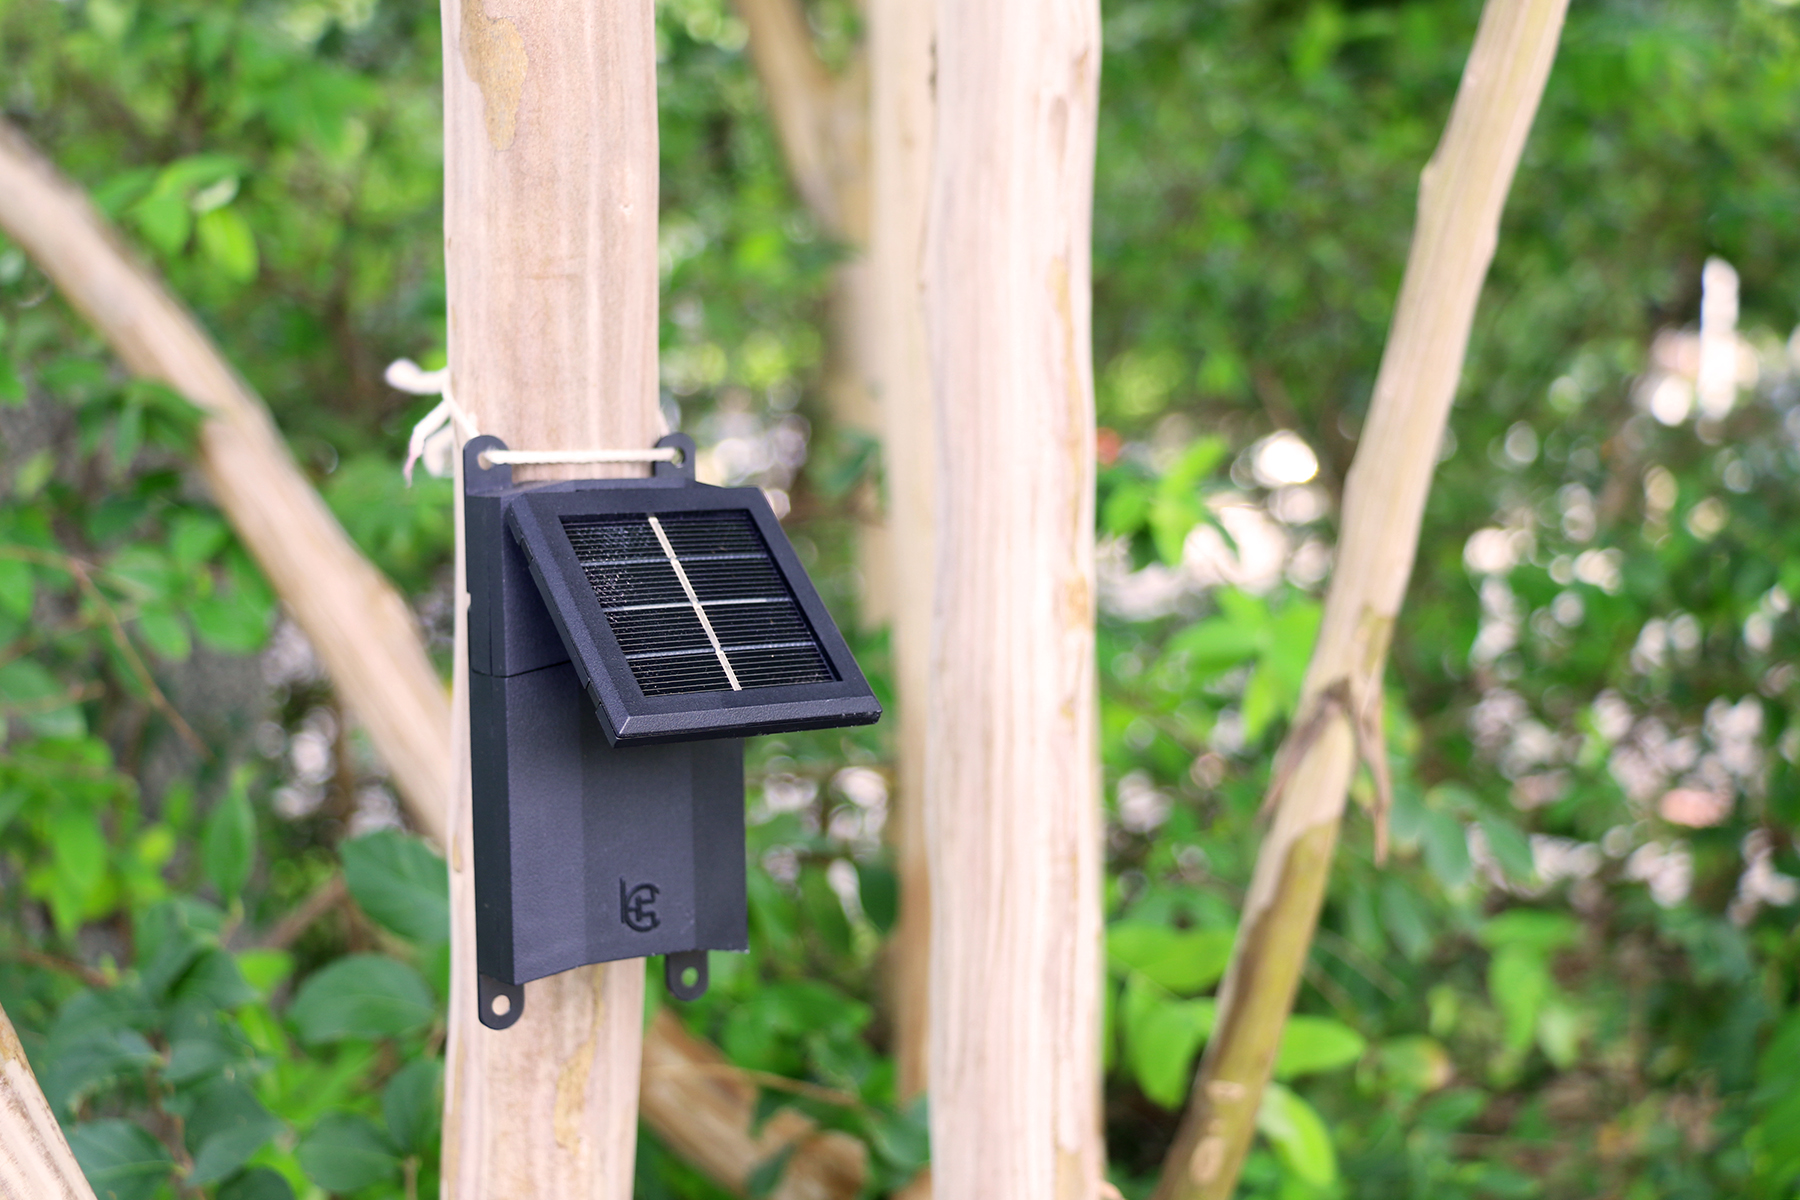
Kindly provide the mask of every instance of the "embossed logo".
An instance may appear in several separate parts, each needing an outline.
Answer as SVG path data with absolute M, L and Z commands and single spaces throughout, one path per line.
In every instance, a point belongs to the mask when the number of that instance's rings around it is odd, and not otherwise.
M 621 921 L 634 931 L 642 933 L 651 931 L 658 927 L 660 920 L 653 908 L 660 889 L 655 885 L 648 882 L 629 887 L 625 879 L 621 878 L 619 884 Z

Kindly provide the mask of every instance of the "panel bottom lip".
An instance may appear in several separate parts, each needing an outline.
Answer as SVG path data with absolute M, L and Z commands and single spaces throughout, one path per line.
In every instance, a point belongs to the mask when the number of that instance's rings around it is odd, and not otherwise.
M 518 971 L 510 967 L 503 970 L 490 970 L 488 965 L 478 963 L 478 972 L 512 986 L 518 986 L 585 967 L 613 962 L 621 962 L 694 952 L 747 953 L 750 948 L 747 935 L 741 939 L 732 939 L 732 944 L 680 945 L 645 950 L 615 957 L 586 959 L 553 969 Z
M 879 703 L 870 698 L 866 701 L 824 701 L 802 706 L 772 706 L 760 713 L 753 709 L 718 709 L 702 712 L 671 714 L 639 714 L 626 717 L 616 728 L 602 716 L 602 724 L 613 743 L 619 746 L 764 735 L 876 724 L 883 714 Z

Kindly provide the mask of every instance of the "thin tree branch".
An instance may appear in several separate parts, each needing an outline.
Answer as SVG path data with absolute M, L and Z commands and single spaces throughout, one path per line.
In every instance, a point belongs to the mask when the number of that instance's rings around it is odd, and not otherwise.
M 130 370 L 173 387 L 208 415 L 200 433 L 200 465 L 215 498 L 321 656 L 337 685 L 381 749 L 417 825 L 442 845 L 445 830 L 442 798 L 449 789 L 448 701 L 420 641 L 412 614 L 395 588 L 357 551 L 296 464 L 263 405 L 222 358 L 198 323 L 125 248 L 79 188 L 62 177 L 11 125 L 0 120 L 0 227 L 22 247 L 110 343 Z
M 791 176 L 807 207 L 832 235 L 860 245 L 867 235 L 867 109 L 866 82 L 860 60 L 841 76 L 835 76 L 818 55 L 800 0 L 733 0 L 749 31 L 749 51 L 762 83 Z
M 133 646 L 116 611 L 97 586 L 93 577 L 97 570 L 93 565 L 74 557 L 29 547 L 0 547 L 0 557 L 34 562 L 67 572 L 75 577 L 84 594 L 98 607 L 109 629 L 116 647 L 147 694 L 153 707 L 164 715 L 191 749 L 204 759 L 213 758 L 210 750 L 166 697 Z
M 259 949 L 287 950 L 319 920 L 345 902 L 349 895 L 344 876 L 340 872 L 334 874 L 316 888 L 297 906 L 284 916 L 255 943 Z
M 16 947 L 6 951 L 6 956 L 18 962 L 68 975 L 93 988 L 110 987 L 114 981 L 102 971 L 83 963 L 26 947 Z
M 767 1160 L 791 1149 L 791 1155 L 771 1200 L 848 1200 L 860 1194 L 867 1170 L 865 1147 L 846 1134 L 820 1131 L 812 1120 L 789 1108 L 778 1111 L 754 1131 L 758 1088 L 772 1081 L 734 1068 L 715 1049 L 689 1034 L 666 1008 L 649 1023 L 640 1088 L 640 1111 L 644 1121 L 669 1147 L 741 1195 L 749 1176 Z
M 0 1198 L 7 1200 L 94 1200 L 94 1192 L 86 1181 L 39 1086 L 14 1029 L 4 1011 L 0 1009 Z
M 1175 1142 L 1165 1162 L 1155 1200 L 1230 1200 L 1254 1131 L 1256 1117 L 1313 936 L 1356 757 L 1386 757 L 1370 746 L 1389 641 L 1415 557 L 1424 505 L 1482 285 L 1497 242 L 1499 218 L 1554 57 L 1568 0 L 1487 0 L 1446 133 L 1422 176 L 1417 227 L 1365 434 L 1346 481 L 1342 544 L 1299 711 L 1310 715 L 1291 731 L 1270 789 L 1278 799 L 1274 824 L 1259 853 L 1230 967 L 1220 989 L 1218 1019 Z
M 152 706 L 170 722 L 184 742 L 205 761 L 213 758 L 211 750 L 170 702 L 157 683 L 133 645 L 116 611 L 91 578 L 87 565 L 76 559 L 68 559 L 68 568 L 78 581 L 83 591 L 100 609 L 116 647 L 141 686 L 145 689 Z

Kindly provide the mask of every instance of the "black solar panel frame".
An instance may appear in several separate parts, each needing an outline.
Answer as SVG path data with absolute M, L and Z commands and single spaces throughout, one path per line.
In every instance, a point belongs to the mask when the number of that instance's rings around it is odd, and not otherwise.
M 760 489 L 593 481 L 591 486 L 558 485 L 516 495 L 507 506 L 507 525 L 525 551 L 535 581 L 610 741 L 617 746 L 717 737 L 733 737 L 874 723 L 882 713 L 878 702 Z M 753 524 L 836 679 L 823 682 L 653 696 L 645 695 L 563 528 L 563 518 L 680 514 L 730 510 L 744 512 Z

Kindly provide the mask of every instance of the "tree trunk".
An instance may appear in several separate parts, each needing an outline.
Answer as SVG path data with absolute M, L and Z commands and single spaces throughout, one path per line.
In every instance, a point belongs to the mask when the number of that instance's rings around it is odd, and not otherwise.
M 926 1001 L 929 973 L 929 885 L 924 840 L 923 787 L 931 606 L 933 459 L 929 387 L 920 292 L 932 115 L 931 50 L 933 5 L 903 0 L 869 0 L 868 79 L 860 62 L 835 78 L 819 58 L 797 0 L 734 0 L 750 34 L 749 46 L 795 188 L 818 222 L 854 254 L 837 272 L 828 301 L 825 393 L 833 425 L 841 434 L 880 438 L 886 509 L 858 523 L 857 563 L 862 577 L 859 616 L 864 626 L 891 625 L 895 658 L 898 779 L 890 820 L 900 882 L 900 916 L 885 963 L 902 1095 L 910 1098 L 926 1090 Z M 880 506 L 872 488 L 853 500 L 867 514 Z
M 871 69 L 873 208 L 870 260 L 877 387 L 887 496 L 886 548 L 891 557 L 889 606 L 896 692 L 897 785 L 889 819 L 899 881 L 899 914 L 884 964 L 895 1032 L 893 1047 L 902 1098 L 910 1099 L 927 1091 L 930 900 L 924 805 L 926 721 L 930 692 L 931 623 L 934 598 L 933 502 L 934 446 L 930 375 L 922 299 L 922 259 L 929 189 L 933 111 L 931 68 L 934 5 L 916 0 L 871 0 L 869 36 Z
M 82 1173 L 35 1078 L 8 1016 L 0 1009 L 0 1200 L 94 1200 L 94 1193 Z
M 1347 480 L 1340 550 L 1295 723 L 1278 756 L 1276 817 L 1258 857 L 1230 967 L 1219 991 L 1218 1020 L 1158 1188 L 1156 1200 L 1230 1200 L 1254 1131 L 1256 1116 L 1315 929 L 1359 740 L 1380 780 L 1386 771 L 1380 740 L 1380 697 L 1388 644 L 1413 564 L 1426 497 L 1462 365 L 1479 294 L 1497 242 L 1500 215 L 1553 59 L 1568 0 L 1488 0 L 1445 136 L 1422 176 L 1417 227 L 1363 438 Z
M 447 282 L 449 302 L 450 376 L 458 400 L 486 431 L 521 449 L 646 448 L 664 431 L 658 408 L 657 127 L 653 6 L 649 0 L 444 0 Z M 466 596 L 459 576 L 453 755 L 458 778 L 451 809 L 452 974 L 444 1152 L 444 1197 L 479 1200 L 631 1196 L 643 1015 L 644 963 L 634 960 L 571 971 L 528 985 L 523 1016 L 510 1030 L 492 1032 L 477 1020 L 468 748 Z M 536 477 L 566 477 L 592 468 L 548 468 Z M 458 570 L 462 564 L 460 494 Z
M 925 262 L 927 323 L 941 475 L 926 804 L 932 880 L 931 1109 L 934 1190 L 950 1200 L 1059 1200 L 1093 1197 L 1101 1184 L 1099 989 L 1101 971 L 1094 639 L 1094 422 L 1090 337 L 1090 226 L 1100 33 L 1095 0 L 941 0 L 937 7 L 937 114 Z

